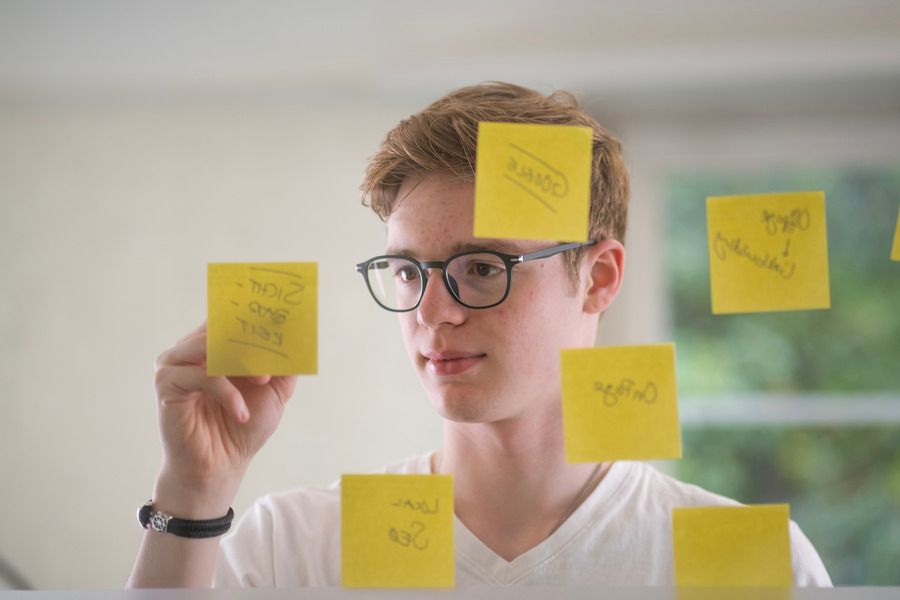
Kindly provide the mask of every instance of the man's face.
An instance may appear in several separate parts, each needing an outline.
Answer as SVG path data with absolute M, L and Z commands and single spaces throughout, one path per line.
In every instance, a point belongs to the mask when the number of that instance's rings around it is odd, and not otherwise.
M 563 348 L 593 344 L 597 315 L 586 315 L 582 309 L 584 283 L 579 284 L 575 293 L 560 254 L 549 258 L 521 264 L 513 268 L 510 294 L 502 304 L 488 309 L 469 309 L 456 302 L 445 287 L 440 270 L 430 270 L 426 290 L 418 309 L 398 315 L 408 354 L 433 404 L 443 417 L 458 422 L 497 422 L 541 411 L 558 411 L 560 394 L 559 351 Z M 473 238 L 474 184 L 456 181 L 444 175 L 433 174 L 421 179 L 408 179 L 400 189 L 397 204 L 388 221 L 388 254 L 406 254 L 421 261 L 442 260 L 461 251 L 479 248 L 496 250 L 516 255 L 552 246 L 553 242 Z

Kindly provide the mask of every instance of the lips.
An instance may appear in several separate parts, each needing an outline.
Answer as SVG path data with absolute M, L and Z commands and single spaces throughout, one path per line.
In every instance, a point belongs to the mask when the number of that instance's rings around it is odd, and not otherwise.
M 486 357 L 485 353 L 469 352 L 448 350 L 442 352 L 430 351 L 423 354 L 426 360 L 426 369 L 431 373 L 438 376 L 447 376 L 460 374 L 474 367 L 481 362 L 482 359 Z

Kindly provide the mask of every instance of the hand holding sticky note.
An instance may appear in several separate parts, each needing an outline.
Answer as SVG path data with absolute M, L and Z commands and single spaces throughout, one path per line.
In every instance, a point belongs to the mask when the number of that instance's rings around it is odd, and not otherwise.
M 682 451 L 678 416 L 673 344 L 573 349 L 563 350 L 561 354 L 563 421 L 567 462 L 589 462 L 622 459 L 659 459 L 680 458 Z
M 718 314 L 830 308 L 830 298 L 824 192 L 800 192 L 762 195 L 707 197 L 707 213 L 712 313 Z
M 697 507 L 673 509 L 673 543 L 675 582 L 677 586 L 722 587 L 790 587 L 793 582 L 788 526 L 789 520 L 789 506 L 785 504 L 773 505 Z
M 317 263 L 210 263 L 208 267 L 208 303 L 207 374 L 228 376 L 314 374 L 317 370 Z
M 453 543 L 453 483 L 450 475 L 343 475 L 341 485 L 342 585 L 349 587 L 452 587 L 455 583 L 455 569 Z
M 575 241 L 587 241 L 592 151 L 592 129 L 580 126 L 479 122 L 476 163 L 474 233 L 475 237 Z

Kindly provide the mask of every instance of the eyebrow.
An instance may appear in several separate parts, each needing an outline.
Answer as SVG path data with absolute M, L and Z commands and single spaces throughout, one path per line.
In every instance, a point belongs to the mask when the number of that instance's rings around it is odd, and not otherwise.
M 466 252 L 489 251 L 495 251 L 510 254 L 517 256 L 526 253 L 526 250 L 520 245 L 510 240 L 487 240 L 483 243 L 457 243 L 452 247 L 449 255 L 453 255 Z M 385 250 L 385 254 L 390 255 L 401 255 L 414 257 L 418 258 L 416 252 L 408 248 L 389 248 Z

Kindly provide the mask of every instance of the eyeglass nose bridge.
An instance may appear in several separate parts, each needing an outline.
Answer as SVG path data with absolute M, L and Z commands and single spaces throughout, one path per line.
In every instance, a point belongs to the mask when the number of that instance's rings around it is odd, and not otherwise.
M 424 296 L 428 282 L 428 270 L 433 269 L 440 269 L 442 272 L 442 280 L 456 301 L 462 302 L 459 293 L 459 285 L 455 278 L 450 275 L 447 270 L 447 261 L 426 261 L 422 262 L 417 262 L 423 274 L 423 278 L 421 290 L 421 296 L 417 305 L 421 303 L 421 301 Z

